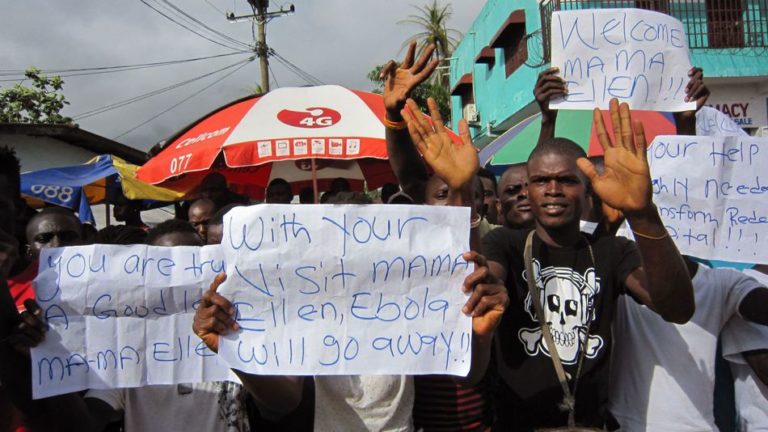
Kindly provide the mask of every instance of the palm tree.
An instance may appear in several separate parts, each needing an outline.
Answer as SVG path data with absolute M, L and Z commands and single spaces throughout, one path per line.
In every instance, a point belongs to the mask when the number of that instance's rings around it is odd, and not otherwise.
M 413 41 L 417 41 L 417 48 L 419 53 L 432 43 L 436 48 L 436 55 L 442 66 L 447 66 L 443 63 L 450 57 L 453 51 L 462 35 L 459 31 L 447 28 L 447 22 L 452 15 L 451 4 L 440 5 L 437 0 L 432 0 L 431 4 L 420 6 L 412 6 L 418 10 L 418 14 L 409 15 L 407 19 L 399 21 L 398 24 L 410 24 L 418 26 L 422 30 L 409 38 L 403 43 L 402 48 L 406 47 Z M 440 82 L 445 81 L 441 79 Z

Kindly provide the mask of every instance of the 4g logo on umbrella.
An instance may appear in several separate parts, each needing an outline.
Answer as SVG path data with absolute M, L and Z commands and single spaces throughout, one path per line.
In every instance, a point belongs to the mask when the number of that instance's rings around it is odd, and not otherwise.
M 321 107 L 310 107 L 303 111 L 294 111 L 287 109 L 280 111 L 277 115 L 278 120 L 290 126 L 304 128 L 323 128 L 332 126 L 340 121 L 342 115 L 337 111 L 329 108 Z

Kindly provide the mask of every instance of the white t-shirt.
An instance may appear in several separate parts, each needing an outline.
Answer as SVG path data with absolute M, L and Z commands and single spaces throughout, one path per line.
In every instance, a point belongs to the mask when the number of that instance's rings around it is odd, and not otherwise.
M 617 315 L 614 321 L 614 351 L 612 359 L 610 406 L 612 412 L 622 426 L 622 431 L 665 431 L 674 432 L 716 430 L 713 413 L 713 399 L 717 338 L 726 322 L 733 316 L 737 316 L 739 303 L 749 291 L 760 286 L 755 280 L 731 269 L 714 269 L 700 265 L 693 282 L 696 311 L 691 320 L 683 325 L 676 325 L 665 321 L 650 309 L 635 302 L 628 296 L 620 296 L 617 308 Z
M 768 349 L 768 326 L 751 323 L 741 318 L 735 317 L 730 320 L 721 333 L 721 339 L 724 358 L 729 361 L 734 378 L 734 385 L 738 423 L 738 430 L 742 432 L 763 431 L 768 432 L 768 387 L 760 381 L 746 362 L 741 353 L 755 350 Z M 764 286 L 768 286 L 768 276 L 753 270 L 744 270 L 745 274 L 753 277 Z
M 116 410 L 123 411 L 124 423 L 126 432 L 196 431 L 247 432 L 249 428 L 244 407 L 234 400 L 240 397 L 226 397 L 230 401 L 220 404 L 224 397 L 222 387 L 232 395 L 242 390 L 240 384 L 211 382 L 191 384 L 146 386 L 138 388 L 98 390 L 89 390 L 85 397 L 101 399 Z
M 415 390 L 412 376 L 356 376 L 315 376 L 315 409 L 314 430 L 322 432 L 329 431 L 398 431 L 408 432 L 413 431 L 412 412 Z

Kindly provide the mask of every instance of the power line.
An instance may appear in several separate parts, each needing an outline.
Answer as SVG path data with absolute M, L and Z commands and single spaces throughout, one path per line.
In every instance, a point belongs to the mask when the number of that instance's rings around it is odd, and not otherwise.
M 161 11 L 150 4 L 145 0 L 140 0 L 142 3 L 153 10 L 172 22 L 193 33 L 211 42 L 226 48 L 231 49 L 237 51 L 242 50 L 242 47 L 234 47 L 227 43 L 223 43 L 201 33 L 176 20 L 172 17 Z
M 161 1 L 169 6 L 178 13 L 212 33 L 236 45 L 240 45 L 250 49 L 250 47 L 248 44 L 233 38 L 229 36 L 224 33 L 214 29 L 210 27 L 201 21 L 197 19 L 185 12 L 174 4 L 169 0 L 163 0 Z
M 324 83 L 319 79 L 307 72 L 302 69 L 289 61 L 272 49 L 270 52 L 274 57 L 277 60 L 290 71 L 292 72 L 309 84 L 314 85 L 323 85 Z
M 227 78 L 241 69 L 256 58 L 250 58 L 249 60 L 223 76 L 206 86 L 194 93 L 171 106 L 146 120 L 139 124 L 116 136 L 111 139 L 115 140 L 137 129 L 154 120 L 185 102 L 200 94 Z
M 207 4 L 220 13 L 226 16 L 226 12 L 223 11 L 217 7 L 212 3 L 208 0 L 204 0 Z
M 128 71 L 186 63 L 244 54 L 252 54 L 252 51 L 239 51 L 237 52 L 227 53 L 209 56 L 185 59 L 156 62 L 139 64 L 110 66 L 83 68 L 59 69 L 46 69 L 40 71 L 44 74 L 55 74 L 63 77 L 67 77 L 99 74 Z M 0 76 L 16 76 L 20 75 L 23 80 L 25 70 L 17 69 L 8 69 L 4 70 L 0 70 Z M 19 79 L 5 79 L 0 82 L 16 81 Z
M 250 59 L 246 59 L 202 75 L 168 86 L 137 96 L 110 104 L 97 108 L 72 116 L 73 119 L 80 120 L 87 118 L 115 109 L 155 96 L 199 80 L 227 69 L 229 69 L 250 61 Z
M 271 77 L 275 84 L 275 87 L 278 88 L 280 87 L 279 83 L 277 80 L 276 76 L 273 71 L 271 67 L 271 65 L 268 65 L 269 72 Z

